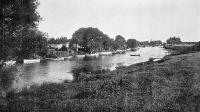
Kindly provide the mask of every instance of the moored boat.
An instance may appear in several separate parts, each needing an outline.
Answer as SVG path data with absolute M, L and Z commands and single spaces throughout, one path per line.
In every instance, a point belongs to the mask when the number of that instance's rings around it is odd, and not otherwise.
M 132 54 L 129 56 L 140 56 L 140 54 Z
M 75 55 L 75 57 L 80 58 L 84 58 L 86 56 L 84 55 Z
M 25 64 L 34 63 L 38 63 L 42 60 L 38 59 L 24 59 L 23 62 Z
M 11 61 L 2 62 L 5 64 L 10 66 L 15 64 L 16 62 L 17 61 L 9 60 Z
M 150 57 L 149 60 L 150 62 L 154 62 L 161 61 L 163 59 L 161 58 L 156 58 Z
M 88 57 L 99 56 L 99 53 L 94 53 L 92 54 L 86 54 L 84 55 Z
M 124 50 L 117 50 L 111 54 L 123 54 L 127 52 Z
M 103 56 L 112 55 L 112 52 L 99 52 L 99 55 Z
M 73 56 L 69 56 L 67 57 L 63 57 L 65 61 L 66 60 L 73 58 Z

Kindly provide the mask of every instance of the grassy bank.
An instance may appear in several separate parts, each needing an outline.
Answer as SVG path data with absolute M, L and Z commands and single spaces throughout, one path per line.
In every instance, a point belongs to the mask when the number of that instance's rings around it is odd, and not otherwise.
M 164 46 L 164 48 L 173 50 L 179 52 L 181 54 L 190 53 L 198 51 L 200 51 L 200 42 L 195 45 L 193 46 L 184 45 L 180 45 L 168 46 Z
M 100 72 L 82 73 L 80 72 L 76 73 L 76 80 L 72 82 L 68 82 L 57 84 L 53 83 L 49 84 L 44 84 L 39 87 L 35 86 L 30 87 L 29 89 L 25 89 L 18 93 L 10 92 L 7 94 L 6 98 L 2 98 L 4 102 L 0 104 L 0 111 L 5 112 L 41 112 L 70 112 L 74 111 L 79 112 L 103 112 L 101 111 L 110 112 L 125 112 L 123 111 L 132 112 L 194 112 L 200 108 L 200 67 L 200 53 L 190 53 L 188 54 L 172 56 L 165 57 L 162 61 L 158 62 L 149 62 L 132 65 L 128 67 L 121 67 L 121 68 L 111 72 Z

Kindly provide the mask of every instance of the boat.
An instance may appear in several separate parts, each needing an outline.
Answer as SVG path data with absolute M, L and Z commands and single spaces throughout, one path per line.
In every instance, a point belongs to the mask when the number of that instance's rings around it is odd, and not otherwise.
M 99 53 L 95 53 L 91 54 L 85 54 L 86 57 L 90 57 L 99 56 Z
M 156 58 L 150 57 L 149 60 L 151 62 L 156 62 L 162 60 L 162 58 Z
M 10 66 L 15 64 L 17 62 L 12 60 L 11 60 L 9 61 L 3 62 L 4 64 Z
M 93 53 L 95 54 L 90 54 L 93 56 L 99 56 L 99 53 Z
M 131 51 L 131 48 L 127 48 L 129 49 L 126 49 L 126 51 Z
M 118 50 L 112 53 L 113 55 L 118 54 L 125 54 L 127 52 L 124 50 Z
M 156 58 L 152 61 L 156 62 L 162 60 L 161 58 Z
M 140 56 L 140 54 L 132 54 L 129 56 Z
M 66 60 L 73 58 L 73 56 L 69 56 L 67 57 L 63 57 L 65 61 Z
M 23 62 L 24 64 L 35 63 L 40 63 L 41 60 L 39 59 L 24 59 Z
M 99 52 L 99 55 L 103 56 L 112 55 L 112 52 Z

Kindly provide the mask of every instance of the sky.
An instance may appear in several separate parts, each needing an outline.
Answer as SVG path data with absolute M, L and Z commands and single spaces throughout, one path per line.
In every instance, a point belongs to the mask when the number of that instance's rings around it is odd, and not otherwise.
M 44 32 L 48 33 L 49 37 L 59 38 L 59 37 L 63 36 L 71 38 L 75 31 L 82 27 L 91 27 L 98 28 L 110 37 L 114 39 L 116 35 L 121 35 L 127 39 L 136 39 L 140 41 L 159 40 L 166 41 L 167 38 L 174 36 L 180 37 L 182 41 L 200 41 L 200 0 L 39 0 L 40 4 L 38 8 L 38 12 L 43 19 L 39 24 L 39 29 Z

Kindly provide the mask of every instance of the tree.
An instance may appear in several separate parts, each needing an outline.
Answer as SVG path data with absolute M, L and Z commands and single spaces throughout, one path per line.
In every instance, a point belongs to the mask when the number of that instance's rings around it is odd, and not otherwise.
M 8 24 L 12 25 L 12 28 L 16 28 L 14 27 L 21 25 L 25 25 L 36 26 L 38 21 L 40 20 L 40 17 L 36 10 L 39 3 L 38 4 L 37 0 L 1 0 L 1 22 L 2 20 L 4 25 L 8 25 Z M 11 27 L 10 25 L 9 29 Z
M 128 39 L 127 42 L 127 46 L 130 48 L 134 48 L 138 46 L 138 43 L 136 39 Z
M 40 17 L 36 10 L 38 5 L 38 4 L 37 0 L 1 0 L 1 5 L 0 9 L 1 9 L 0 15 L 0 19 L 1 23 L 0 30 L 1 35 L 0 36 L 0 59 L 6 60 L 7 59 L 10 57 L 15 57 L 16 53 L 22 50 L 22 41 L 25 35 L 29 29 L 36 28 L 37 24 L 41 18 Z
M 108 49 L 109 43 L 105 42 L 110 39 L 109 38 L 109 37 L 101 31 L 100 30 L 96 28 L 89 27 L 87 28 L 81 28 L 74 32 L 73 37 L 72 35 L 72 39 L 70 43 L 71 45 L 69 46 L 73 46 L 73 44 L 78 44 L 82 49 L 83 47 L 84 51 L 88 53 L 101 51 L 107 49 Z
M 143 47 L 150 46 L 150 45 L 149 41 L 140 41 L 139 44 L 139 46 Z
M 62 46 L 59 50 L 60 51 L 68 51 L 68 48 L 66 46 Z
M 150 41 L 149 45 L 150 44 L 152 46 L 157 46 L 162 45 L 162 41 L 160 40 L 153 40 L 155 41 Z
M 61 37 L 59 38 L 55 38 L 57 39 L 52 38 L 48 40 L 48 44 L 62 44 L 70 41 L 68 39 L 67 37 Z
M 181 43 L 181 39 L 178 37 L 169 37 L 171 38 L 167 39 L 166 43 L 167 41 L 167 44 L 180 44 Z
M 106 50 L 112 50 L 112 43 L 115 41 L 113 39 L 109 38 L 110 37 L 106 35 L 106 36 L 103 37 L 102 40 L 103 49 Z
M 118 49 L 126 49 L 127 47 L 125 38 L 120 35 L 117 35 L 115 39 L 116 44 L 118 45 Z
M 40 56 L 44 57 L 46 55 L 47 51 L 47 39 L 45 34 L 41 32 L 36 30 L 37 29 L 32 29 L 34 30 L 29 30 L 24 37 L 22 41 L 22 45 L 21 49 L 22 48 L 18 53 L 20 53 L 17 55 L 23 58 L 38 58 L 38 56 Z

